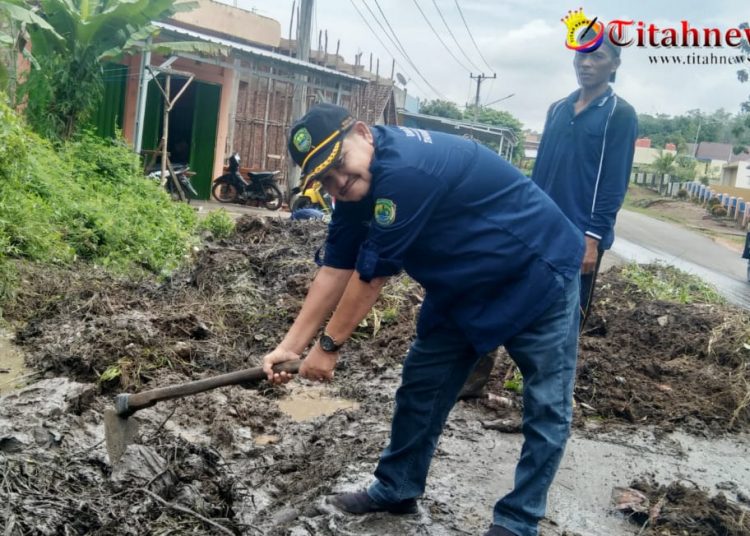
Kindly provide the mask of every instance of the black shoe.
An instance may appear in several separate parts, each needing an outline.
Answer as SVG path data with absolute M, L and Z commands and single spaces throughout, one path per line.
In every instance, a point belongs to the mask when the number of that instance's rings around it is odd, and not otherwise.
M 516 536 L 516 534 L 501 526 L 492 524 L 484 536 Z
M 481 357 L 463 387 L 458 396 L 458 400 L 466 400 L 476 398 L 485 398 L 487 393 L 486 387 L 495 363 L 495 352 L 491 352 Z
M 417 503 L 415 499 L 409 499 L 395 503 L 381 504 L 374 501 L 365 490 L 360 492 L 344 493 L 335 495 L 328 498 L 326 502 L 347 513 L 358 515 L 377 512 L 388 512 L 395 515 L 412 514 L 417 513 Z

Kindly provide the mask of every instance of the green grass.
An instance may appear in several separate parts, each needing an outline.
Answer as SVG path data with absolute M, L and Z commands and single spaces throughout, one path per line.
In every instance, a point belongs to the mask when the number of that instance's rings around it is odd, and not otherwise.
M 695 276 L 684 272 L 674 267 L 661 264 L 641 265 L 633 263 L 623 267 L 622 274 L 625 280 L 647 295 L 656 300 L 687 304 L 694 303 L 717 304 L 724 304 L 725 300 L 714 287 Z
M 209 212 L 198 224 L 198 229 L 201 230 L 210 232 L 214 238 L 220 239 L 229 237 L 234 231 L 235 227 L 235 223 L 233 219 L 225 209 L 221 207 L 221 209 Z

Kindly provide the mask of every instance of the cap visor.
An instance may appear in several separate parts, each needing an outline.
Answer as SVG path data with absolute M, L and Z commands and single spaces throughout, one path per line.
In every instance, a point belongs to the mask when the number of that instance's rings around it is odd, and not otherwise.
M 311 182 L 323 176 L 335 163 L 341 151 L 342 137 L 338 137 L 330 143 L 330 148 L 323 149 L 308 162 L 303 171 L 302 184 L 302 190 L 307 189 Z

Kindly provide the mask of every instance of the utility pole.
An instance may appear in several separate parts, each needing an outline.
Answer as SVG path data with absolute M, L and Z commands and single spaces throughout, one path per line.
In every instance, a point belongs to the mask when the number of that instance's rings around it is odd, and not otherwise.
M 150 66 L 151 60 L 151 53 L 152 37 L 150 36 L 146 39 L 146 44 L 141 53 L 141 58 L 139 68 L 139 82 L 136 109 L 136 120 L 134 136 L 134 152 L 139 155 L 142 149 L 143 131 L 144 122 L 145 118 L 146 102 L 148 90 L 148 84 L 151 79 L 150 73 L 146 68 Z
M 481 84 L 484 80 L 489 79 L 496 79 L 497 76 L 495 72 L 492 77 L 486 76 L 482 73 L 475 76 L 470 72 L 470 78 L 477 80 L 477 85 L 475 101 L 474 122 L 478 121 L 477 120 L 480 102 L 480 92 Z
M 297 48 L 297 59 L 305 62 L 309 62 L 310 51 L 312 16 L 313 12 L 314 0 L 301 0 L 298 21 Z M 292 113 L 291 122 L 297 121 L 306 113 L 307 88 L 307 76 L 302 74 L 296 74 L 292 104 Z M 287 180 L 288 192 L 291 193 L 292 189 L 298 185 L 299 181 L 299 170 L 291 159 L 289 159 L 287 169 Z

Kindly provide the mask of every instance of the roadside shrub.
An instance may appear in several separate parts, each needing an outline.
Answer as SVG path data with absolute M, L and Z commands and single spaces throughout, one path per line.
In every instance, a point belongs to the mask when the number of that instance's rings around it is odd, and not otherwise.
M 121 273 L 147 272 L 160 273 L 172 270 L 181 263 L 193 239 L 196 222 L 195 212 L 185 204 L 173 203 L 160 187 L 142 176 L 137 157 L 120 141 L 103 140 L 87 133 L 72 141 L 54 146 L 29 130 L 14 112 L 0 101 L 0 264 L 7 258 L 22 258 L 47 263 L 66 264 L 78 260 L 85 260 Z
M 726 217 L 728 212 L 726 208 L 725 207 L 718 204 L 714 204 L 714 205 L 710 207 L 709 212 L 711 216 L 718 217 Z
M 720 204 L 720 200 L 716 197 L 713 197 L 709 199 L 707 203 L 707 207 L 708 209 L 712 208 L 712 207 Z
M 688 193 L 687 190 L 683 189 L 680 189 L 675 196 L 677 199 L 684 200 L 688 197 Z

